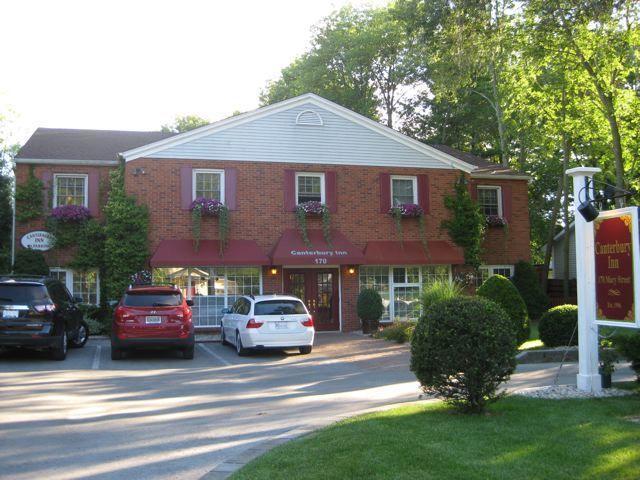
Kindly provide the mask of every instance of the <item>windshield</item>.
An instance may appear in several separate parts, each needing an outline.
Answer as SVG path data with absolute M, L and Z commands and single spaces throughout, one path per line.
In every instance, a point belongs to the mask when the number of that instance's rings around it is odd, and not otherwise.
M 182 295 L 177 292 L 129 292 L 124 295 L 123 306 L 144 307 L 148 307 L 179 306 L 182 302 Z
M 254 315 L 278 315 L 301 314 L 305 314 L 307 313 L 302 302 L 298 300 L 270 300 L 256 303 L 254 310 Z
M 4 284 L 0 285 L 0 305 L 23 305 L 51 303 L 45 285 L 18 284 Z

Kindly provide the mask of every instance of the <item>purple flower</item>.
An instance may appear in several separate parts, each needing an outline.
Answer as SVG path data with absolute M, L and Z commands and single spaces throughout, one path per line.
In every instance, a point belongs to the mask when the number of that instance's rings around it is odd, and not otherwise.
M 316 201 L 308 201 L 298 205 L 297 208 L 303 210 L 307 214 L 311 214 L 320 215 L 324 213 L 326 206 L 320 202 Z
M 507 221 L 503 218 L 498 215 L 487 215 L 486 218 L 486 222 L 488 226 L 493 227 L 500 227 L 505 226 L 507 225 Z
M 201 211 L 202 216 L 217 216 L 220 214 L 221 210 L 225 208 L 224 204 L 218 200 L 199 197 L 192 202 L 190 206 L 190 210 L 192 211 L 197 209 Z
M 403 203 L 405 204 L 400 204 L 391 208 L 389 212 L 390 214 L 394 214 L 395 210 L 399 209 L 402 217 L 407 218 L 415 218 L 420 217 L 424 215 L 424 211 L 420 205 L 409 203 Z
M 64 205 L 53 208 L 51 212 L 51 217 L 57 220 L 67 222 L 78 222 L 88 220 L 91 216 L 90 211 L 86 207 L 77 205 Z

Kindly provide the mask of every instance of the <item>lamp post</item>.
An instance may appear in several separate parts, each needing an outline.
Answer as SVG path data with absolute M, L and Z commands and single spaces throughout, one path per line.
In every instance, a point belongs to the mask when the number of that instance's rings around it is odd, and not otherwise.
M 576 268 L 577 288 L 578 322 L 579 372 L 577 376 L 577 386 L 579 390 L 589 392 L 597 392 L 601 390 L 601 379 L 598 370 L 598 328 L 595 322 L 595 272 L 593 224 L 587 222 L 579 210 L 582 198 L 586 199 L 589 194 L 591 179 L 594 174 L 601 172 L 600 168 L 586 167 L 580 167 L 567 170 L 566 174 L 572 177 L 574 190 Z

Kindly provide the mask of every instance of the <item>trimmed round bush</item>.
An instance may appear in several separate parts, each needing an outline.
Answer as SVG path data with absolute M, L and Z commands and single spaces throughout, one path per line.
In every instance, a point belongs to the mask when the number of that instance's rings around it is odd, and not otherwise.
M 457 297 L 432 304 L 420 319 L 414 331 L 411 346 L 411 368 L 426 393 L 434 393 L 461 410 L 474 413 L 482 412 L 487 404 L 496 400 L 501 396 L 495 392 L 499 385 L 508 379 L 516 365 L 515 356 L 517 352 L 516 333 L 511 319 L 498 304 L 482 297 Z
M 477 290 L 478 295 L 493 301 L 502 307 L 510 317 L 518 333 L 517 337 L 518 345 L 528 340 L 530 333 L 530 329 L 526 305 L 517 289 L 510 280 L 501 275 L 495 275 L 488 278 Z
M 533 267 L 529 262 L 521 261 L 515 264 L 513 282 L 525 302 L 530 319 L 535 320 L 539 319 L 549 307 L 550 302 L 548 297 L 541 287 L 539 279 Z
M 38 251 L 30 249 L 22 249 L 16 252 L 13 269 L 14 274 L 18 274 L 29 275 L 48 276 L 50 272 L 49 267 L 46 262 L 44 255 Z
M 365 289 L 360 292 L 357 301 L 357 313 L 362 322 L 364 333 L 370 333 L 377 329 L 381 317 L 384 311 L 384 308 L 380 294 L 376 291 L 372 289 Z
M 540 340 L 548 347 L 555 347 L 573 345 L 578 345 L 578 333 L 576 327 L 578 318 L 578 307 L 575 305 L 560 305 L 550 309 L 540 318 L 539 327 Z

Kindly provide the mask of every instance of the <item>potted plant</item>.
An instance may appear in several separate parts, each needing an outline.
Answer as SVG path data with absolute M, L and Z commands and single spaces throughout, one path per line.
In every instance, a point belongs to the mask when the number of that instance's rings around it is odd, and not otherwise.
M 601 376 L 602 388 L 611 388 L 612 384 L 612 374 L 615 369 L 615 364 L 617 361 L 617 355 L 615 349 L 614 351 L 612 340 L 605 340 L 600 341 L 599 358 L 599 372 Z
M 363 333 L 367 334 L 375 332 L 379 326 L 379 321 L 384 311 L 384 308 L 380 294 L 376 291 L 372 289 L 365 289 L 360 292 L 357 301 L 357 312 L 358 316 L 361 320 Z
M 318 201 L 310 201 L 301 203 L 296 206 L 296 221 L 305 245 L 309 248 L 313 248 L 308 236 L 306 221 L 307 217 L 321 217 L 322 223 L 323 236 L 327 244 L 331 246 L 331 223 L 330 212 L 328 206 Z

